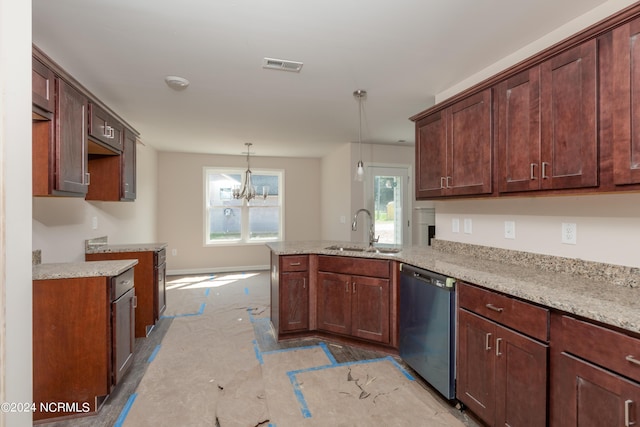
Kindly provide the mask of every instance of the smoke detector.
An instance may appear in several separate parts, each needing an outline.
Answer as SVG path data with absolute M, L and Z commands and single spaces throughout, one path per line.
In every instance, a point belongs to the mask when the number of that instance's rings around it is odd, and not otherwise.
M 190 83 L 187 79 L 177 76 L 166 76 L 165 79 L 166 84 L 171 88 L 175 90 L 184 90 Z
M 304 64 L 301 62 L 285 60 L 264 57 L 262 64 L 263 68 L 267 69 L 271 69 L 283 71 L 299 72 Z

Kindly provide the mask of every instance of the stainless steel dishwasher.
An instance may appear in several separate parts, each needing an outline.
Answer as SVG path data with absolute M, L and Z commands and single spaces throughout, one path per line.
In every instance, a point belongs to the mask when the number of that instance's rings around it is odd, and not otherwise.
M 455 399 L 455 281 L 443 275 L 404 264 L 401 264 L 400 297 L 399 354 L 404 361 L 447 399 Z

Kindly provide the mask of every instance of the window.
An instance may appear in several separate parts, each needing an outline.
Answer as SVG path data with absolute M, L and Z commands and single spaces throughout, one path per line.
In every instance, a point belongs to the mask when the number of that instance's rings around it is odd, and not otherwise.
M 283 171 L 253 171 L 252 182 L 256 190 L 256 198 L 248 202 L 244 199 L 233 199 L 233 188 L 241 185 L 245 170 L 238 169 L 205 168 L 205 244 L 209 245 L 237 243 L 248 243 L 283 240 Z

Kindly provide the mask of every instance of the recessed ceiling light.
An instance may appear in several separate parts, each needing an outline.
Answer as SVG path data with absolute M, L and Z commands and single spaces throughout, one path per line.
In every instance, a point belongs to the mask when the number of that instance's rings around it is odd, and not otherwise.
M 171 88 L 175 90 L 184 90 L 190 83 L 187 79 L 177 76 L 166 76 L 165 79 L 166 84 Z

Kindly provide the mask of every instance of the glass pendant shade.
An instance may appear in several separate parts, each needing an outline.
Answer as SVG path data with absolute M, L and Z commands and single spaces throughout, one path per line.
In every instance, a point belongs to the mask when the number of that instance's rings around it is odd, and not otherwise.
M 359 160 L 357 164 L 356 173 L 354 177 L 355 181 L 362 182 L 364 178 L 364 165 L 362 159 L 362 141 L 361 137 L 362 131 L 362 100 L 368 93 L 364 90 L 357 90 L 353 92 L 353 96 L 358 99 L 359 113 Z

